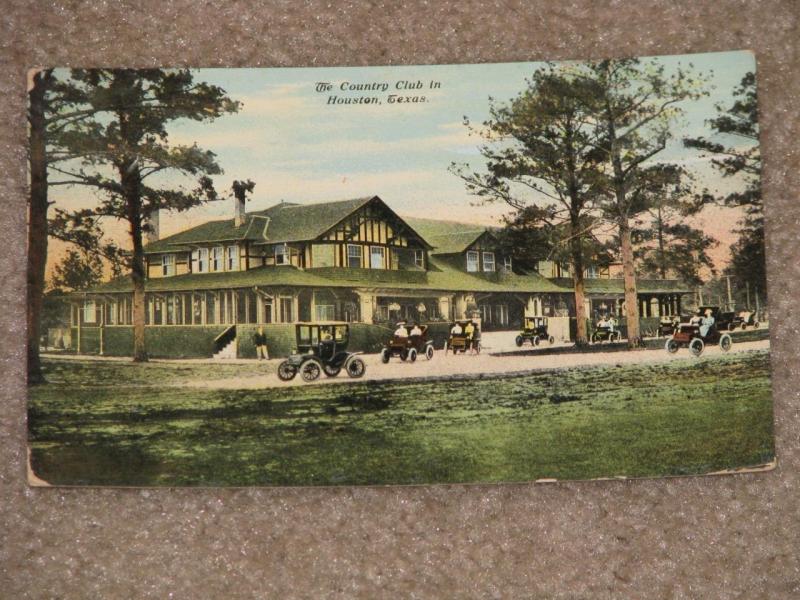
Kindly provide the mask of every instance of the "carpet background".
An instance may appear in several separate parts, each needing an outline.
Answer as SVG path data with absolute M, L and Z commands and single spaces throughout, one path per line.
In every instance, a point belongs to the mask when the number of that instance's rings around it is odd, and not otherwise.
M 799 390 L 800 288 L 798 115 L 798 3 L 794 1 L 611 1 L 489 2 L 448 0 L 405 5 L 392 2 L 209 2 L 205 1 L 59 2 L 4 0 L 0 17 L 0 116 L 0 235 L 6 251 L 0 264 L 2 345 L 0 360 L 0 597 L 9 598 L 479 597 L 604 598 L 790 597 L 800 594 Z M 199 490 L 29 489 L 25 483 L 24 334 L 26 148 L 25 73 L 30 66 L 301 66 L 487 62 L 685 53 L 745 48 L 755 50 L 758 60 L 768 244 L 778 470 L 762 474 L 661 480 L 494 486 L 442 486 L 394 488 Z

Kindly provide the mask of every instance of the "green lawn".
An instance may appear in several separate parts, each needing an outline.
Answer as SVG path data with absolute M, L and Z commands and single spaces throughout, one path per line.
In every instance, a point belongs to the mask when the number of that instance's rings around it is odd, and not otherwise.
M 206 390 L 166 387 L 164 383 L 201 378 L 208 379 L 260 372 L 261 365 L 216 365 L 97 363 L 47 360 L 48 384 L 30 389 L 29 411 L 32 464 L 37 475 L 53 484 L 130 485 L 300 485 L 523 481 L 541 478 L 576 479 L 600 477 L 695 474 L 770 462 L 774 455 L 768 352 L 751 352 L 712 358 L 678 360 L 654 365 L 540 371 L 521 376 L 457 378 L 399 383 L 370 382 L 257 390 Z

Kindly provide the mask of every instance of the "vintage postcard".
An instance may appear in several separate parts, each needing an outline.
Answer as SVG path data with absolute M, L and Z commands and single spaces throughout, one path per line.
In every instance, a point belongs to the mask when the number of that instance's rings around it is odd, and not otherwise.
M 263 69 L 40 69 L 29 73 L 30 187 L 29 214 L 29 479 L 32 485 L 225 486 L 477 483 L 689 475 L 772 468 L 775 463 L 755 57 L 745 50 L 710 54 L 588 61 L 435 66 Z

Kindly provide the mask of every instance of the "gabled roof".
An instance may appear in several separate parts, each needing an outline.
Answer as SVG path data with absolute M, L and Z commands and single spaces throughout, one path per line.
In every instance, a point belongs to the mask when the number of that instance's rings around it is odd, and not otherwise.
M 282 202 L 264 210 L 247 213 L 244 224 L 237 228 L 233 219 L 210 221 L 149 244 L 144 248 L 148 254 L 173 251 L 189 251 L 193 245 L 205 243 L 243 241 L 274 243 L 292 242 L 312 240 L 317 238 L 362 207 L 372 201 L 383 202 L 378 196 L 370 196 L 339 201 L 309 204 L 297 204 Z M 411 233 L 418 236 L 424 244 L 424 237 L 409 226 Z
M 432 254 L 452 254 L 463 253 L 481 237 L 487 233 L 491 234 L 491 229 L 484 226 L 420 218 L 406 218 L 405 221 L 424 237 L 433 247 Z

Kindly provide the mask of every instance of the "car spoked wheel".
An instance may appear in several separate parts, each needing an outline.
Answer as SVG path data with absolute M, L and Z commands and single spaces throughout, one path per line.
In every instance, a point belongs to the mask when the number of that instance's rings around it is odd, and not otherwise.
M 297 371 L 296 367 L 292 365 L 287 361 L 282 361 L 278 367 L 277 374 L 280 380 L 285 381 L 289 381 L 293 379 L 296 375 Z
M 731 335 L 725 334 L 721 336 L 719 344 L 720 347 L 723 352 L 727 352 L 731 349 L 732 345 L 732 340 Z
M 334 377 L 338 376 L 341 370 L 341 367 L 335 367 L 331 365 L 323 365 L 323 371 L 327 377 Z
M 704 349 L 704 343 L 700 338 L 696 338 L 691 341 L 689 345 L 689 349 L 693 355 L 699 357 L 702 353 Z
M 390 352 L 388 349 L 384 348 L 381 353 L 381 359 L 382 363 L 387 364 L 390 360 Z
M 480 342 L 476 342 L 474 346 L 474 350 L 475 354 L 480 354 L 481 350 L 481 344 Z
M 365 372 L 365 365 L 363 360 L 357 357 L 350 360 L 346 365 L 347 374 L 352 378 L 359 378 L 363 376 Z
M 417 353 L 416 349 L 413 348 L 409 350 L 408 359 L 411 362 L 415 362 L 417 358 Z
M 554 336 L 550 335 L 548 339 L 549 344 L 554 344 L 555 340 Z
M 670 336 L 666 341 L 665 348 L 668 353 L 673 354 L 677 352 L 679 348 L 679 344 Z
M 540 338 L 537 336 L 536 335 L 533 339 L 533 345 L 535 346 L 539 346 L 540 342 Z
M 403 349 L 400 353 L 400 357 L 402 361 L 406 361 L 408 359 L 409 353 L 407 349 Z
M 301 370 L 301 376 L 304 381 L 309 382 L 313 381 L 319 378 L 321 373 L 321 369 L 319 364 L 314 360 L 310 360 L 302 365 Z
M 524 341 L 523 337 L 518 335 L 515 339 L 515 343 L 517 347 L 521 347 L 523 345 Z
M 434 349 L 432 345 L 430 345 L 426 347 L 425 353 L 427 360 L 432 360 L 432 359 L 434 355 Z

